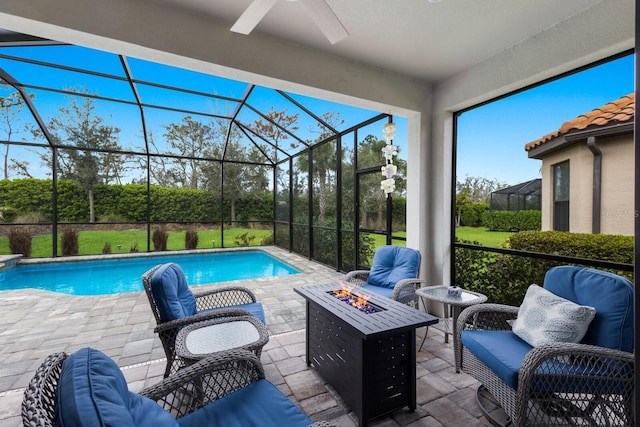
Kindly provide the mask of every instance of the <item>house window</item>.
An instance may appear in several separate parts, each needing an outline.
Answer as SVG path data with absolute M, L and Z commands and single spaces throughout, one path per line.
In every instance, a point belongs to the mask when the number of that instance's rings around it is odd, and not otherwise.
M 553 170 L 553 229 L 559 231 L 569 231 L 569 211 L 570 189 L 570 176 L 569 161 L 566 161 L 552 166 Z

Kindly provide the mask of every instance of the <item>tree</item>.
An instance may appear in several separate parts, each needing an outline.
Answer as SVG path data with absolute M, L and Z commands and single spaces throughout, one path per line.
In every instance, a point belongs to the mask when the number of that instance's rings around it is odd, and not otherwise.
M 490 196 L 493 191 L 508 187 L 508 183 L 500 182 L 496 179 L 490 179 L 482 177 L 471 177 L 467 175 L 462 182 L 456 180 L 456 194 L 466 194 L 470 202 L 481 202 L 490 203 Z
M 9 155 L 12 138 L 21 121 L 19 117 L 25 105 L 25 101 L 17 90 L 6 97 L 0 96 L 0 128 L 6 135 L 4 141 L 5 149 L 3 155 L 3 175 L 4 179 L 9 179 L 9 171 L 12 167 L 18 170 L 26 169 L 24 162 L 11 160 L 15 164 L 11 167 L 9 163 L 10 158 Z M 25 128 L 26 132 L 30 130 L 30 125 L 26 123 Z M 34 93 L 27 95 L 32 99 L 36 98 Z M 3 84 L 2 87 L 8 90 L 8 85 Z
M 59 108 L 60 115 L 52 117 L 47 127 L 56 145 L 66 147 L 58 149 L 57 163 L 59 177 L 75 180 L 87 194 L 89 202 L 89 222 L 94 223 L 95 217 L 93 189 L 98 184 L 118 183 L 127 157 L 113 153 L 122 149 L 118 143 L 119 128 L 104 124 L 104 119 L 98 115 L 93 98 L 89 97 L 87 91 L 77 91 L 76 95 L 69 95 L 69 106 Z M 45 157 L 43 161 L 51 166 L 51 159 Z
M 380 188 L 380 182 L 383 178 L 381 173 L 377 172 L 361 179 L 360 184 L 361 225 L 367 229 L 369 221 L 368 214 L 375 213 L 377 217 L 376 222 L 378 227 L 383 227 L 383 216 L 386 205 L 386 196 Z M 385 141 L 372 135 L 368 135 L 358 144 L 358 164 L 372 166 L 378 165 L 382 166 L 386 162 L 382 153 L 382 148 L 386 145 Z M 396 193 L 406 194 L 406 171 L 407 165 L 405 160 L 396 157 L 393 162 L 397 167 L 397 173 L 394 178 L 396 182 Z
M 274 164 L 278 162 L 279 152 L 285 142 L 291 138 L 288 132 L 295 133 L 299 130 L 298 122 L 299 114 L 287 115 L 287 110 L 277 111 L 272 107 L 270 111 L 265 114 L 266 118 L 262 118 L 255 121 L 251 127 L 256 134 L 260 135 L 271 144 L 272 149 L 266 144 L 261 144 L 260 147 L 265 153 L 274 152 L 273 160 Z M 289 188 L 288 178 L 288 174 L 277 173 L 279 188 Z M 298 142 L 290 142 L 292 148 L 297 146 Z M 287 182 L 283 181 L 287 178 Z
M 318 201 L 318 210 L 317 223 L 323 225 L 326 223 L 326 216 L 330 193 L 328 190 L 335 181 L 337 154 L 335 145 L 329 142 L 322 145 L 312 148 L 312 172 L 314 191 Z M 342 125 L 344 122 L 339 113 L 333 112 L 326 112 L 321 115 L 322 121 L 335 129 Z M 311 129 L 310 132 L 315 132 L 319 135 L 314 142 L 318 143 L 334 135 L 333 132 L 321 122 L 317 122 L 317 130 Z M 302 159 L 307 156 L 301 156 Z M 335 194 L 335 191 L 331 193 Z
M 214 129 L 209 125 L 192 119 L 192 116 L 185 116 L 180 124 L 170 124 L 164 127 L 166 131 L 165 136 L 167 143 L 184 157 L 175 160 L 170 172 L 166 170 L 168 176 L 176 183 L 183 187 L 191 188 L 195 189 L 202 188 L 202 171 L 199 165 L 199 159 L 212 152 L 215 139 Z

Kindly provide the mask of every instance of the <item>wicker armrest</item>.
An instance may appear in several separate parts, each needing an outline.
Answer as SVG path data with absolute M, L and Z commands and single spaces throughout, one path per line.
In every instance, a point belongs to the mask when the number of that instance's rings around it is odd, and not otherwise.
M 143 390 L 140 394 L 156 401 L 176 418 L 184 417 L 200 408 L 258 380 L 265 378 L 263 367 L 255 354 L 245 350 L 232 350 L 218 353 L 182 369 L 154 385 Z
M 459 315 L 457 323 L 457 330 L 459 335 L 464 329 L 485 330 L 510 330 L 511 326 L 508 321 L 516 318 L 518 313 L 519 307 L 492 303 L 481 303 L 465 308 Z
M 204 312 L 167 322 L 162 323 L 155 328 L 153 332 L 161 333 L 182 328 L 183 327 L 198 322 L 205 322 L 213 319 L 232 318 L 240 316 L 251 316 L 251 313 L 241 309 L 230 308 L 226 309 L 222 309 Z
M 346 273 L 342 280 L 346 283 L 348 283 L 352 285 L 359 286 L 366 284 L 370 271 L 368 270 L 354 270 Z
M 205 290 L 200 290 L 193 293 L 196 300 L 197 310 L 201 310 L 245 304 L 251 303 L 255 303 L 257 300 L 254 293 L 246 287 L 236 286 L 230 286 Z
M 393 290 L 392 297 L 395 300 L 405 304 L 410 303 L 414 303 L 417 299 L 416 290 L 426 283 L 426 281 L 415 278 L 410 278 L 406 279 L 402 279 L 397 282 Z

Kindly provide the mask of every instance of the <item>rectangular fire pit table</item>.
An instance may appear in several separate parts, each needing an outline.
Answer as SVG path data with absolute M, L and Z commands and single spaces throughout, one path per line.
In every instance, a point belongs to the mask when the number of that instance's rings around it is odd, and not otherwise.
M 294 291 L 306 299 L 306 363 L 313 366 L 321 375 L 339 394 L 356 415 L 360 426 L 366 426 L 369 420 L 406 406 L 414 411 L 416 407 L 416 347 L 415 328 L 432 325 L 438 322 L 437 318 L 396 301 L 382 297 L 357 287 L 350 289 L 350 296 L 368 297 L 369 312 L 363 311 L 336 297 L 333 291 L 342 287 L 339 283 L 329 283 L 294 288 Z

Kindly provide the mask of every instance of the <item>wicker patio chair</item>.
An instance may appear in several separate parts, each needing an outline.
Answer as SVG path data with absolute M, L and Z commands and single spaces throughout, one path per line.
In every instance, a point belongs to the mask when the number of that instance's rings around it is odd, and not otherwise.
M 235 425 L 268 427 L 295 426 L 332 427 L 330 423 L 322 420 L 312 424 L 310 419 L 270 382 L 265 379 L 263 367 L 255 354 L 244 350 L 236 350 L 218 353 L 185 368 L 156 384 L 137 393 L 130 392 L 121 371 L 113 361 L 97 350 L 85 348 L 74 354 L 76 358 L 67 369 L 63 368 L 66 360 L 72 360 L 64 353 L 54 353 L 47 357 L 37 371 L 25 390 L 22 405 L 22 418 L 24 427 L 53 427 L 64 421 L 70 423 L 79 422 L 83 425 L 153 426 L 172 427 L 202 427 L 218 425 Z
M 377 248 L 375 253 L 370 270 L 356 270 L 346 273 L 343 279 L 344 285 L 360 286 L 378 294 L 417 308 L 417 298 L 415 291 L 424 283 L 418 279 L 421 260 L 420 253 L 416 250 L 404 247 L 388 245 Z
M 634 425 L 633 404 L 634 386 L 633 323 L 634 285 L 622 277 L 598 270 L 569 266 L 551 268 L 545 276 L 544 288 L 530 287 L 520 308 L 497 304 L 481 304 L 469 307 L 462 312 L 457 322 L 458 334 L 456 342 L 456 367 L 476 378 L 481 384 L 477 393 L 477 402 L 488 420 L 494 425 L 537 426 L 627 426 Z M 564 313 L 571 313 L 571 327 L 562 326 L 561 321 L 550 311 L 552 304 Z M 500 406 L 509 418 L 503 425 L 491 414 L 492 404 Z M 551 342 L 560 337 L 565 341 L 573 333 L 577 342 Z M 585 310 L 593 320 L 583 317 L 578 310 Z M 526 341 L 534 341 L 535 347 Z
M 222 321 L 232 321 L 243 316 L 253 316 L 264 325 L 265 321 L 263 307 L 251 290 L 240 286 L 224 286 L 213 289 L 193 292 L 188 286 L 183 270 L 175 263 L 166 263 L 154 267 L 142 275 L 142 282 L 157 324 L 154 330 L 159 335 L 167 360 L 166 370 L 164 374 L 165 378 L 183 366 L 183 362 L 175 357 L 175 342 L 178 332 L 186 326 L 202 322 L 218 323 Z M 268 342 L 268 332 L 264 326 L 256 325 L 258 329 L 261 341 Z M 260 357 L 260 346 L 256 354 Z

